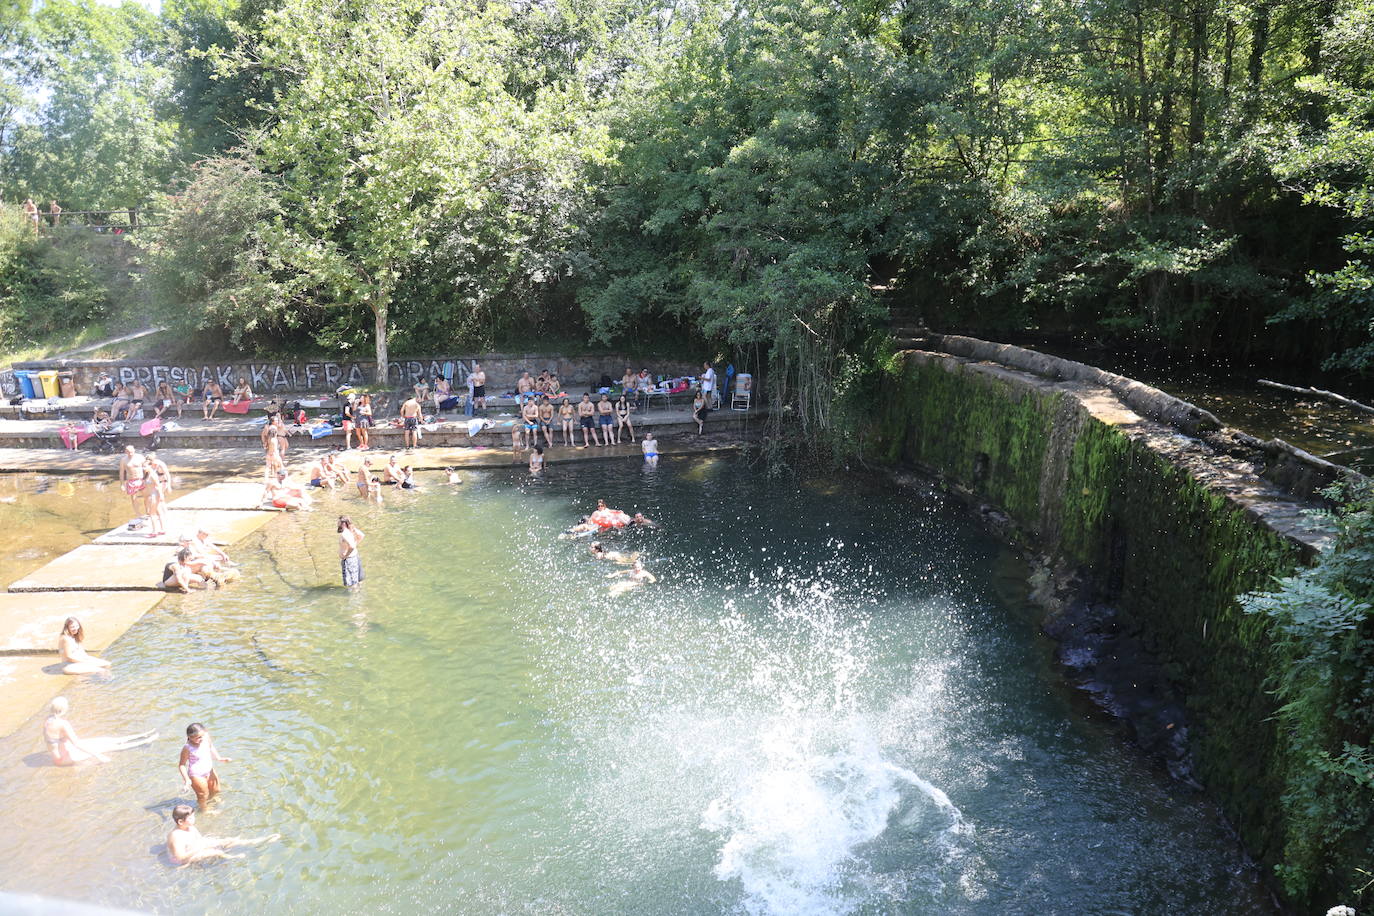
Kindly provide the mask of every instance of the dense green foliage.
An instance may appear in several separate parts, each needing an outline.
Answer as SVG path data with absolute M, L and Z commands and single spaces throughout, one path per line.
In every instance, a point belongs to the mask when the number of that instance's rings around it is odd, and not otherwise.
M 771 393 L 812 427 L 833 426 L 832 385 L 895 307 L 917 309 L 932 325 L 990 333 L 1061 332 L 1184 349 L 1282 357 L 1362 369 L 1374 358 L 1371 198 L 1374 194 L 1374 3 L 1369 0 L 1095 0 L 1091 4 L 966 0 L 887 4 L 714 0 L 698 4 L 589 0 L 507 5 L 306 0 L 178 0 L 154 15 L 137 6 L 66 0 L 0 14 L 0 167 L 14 196 L 57 197 L 65 207 L 192 206 L 206 191 L 200 157 L 237 159 L 216 174 L 253 174 L 275 222 L 257 232 L 222 223 L 198 228 L 180 265 L 182 233 L 163 232 L 149 247 L 161 311 L 188 327 L 224 327 L 246 346 L 423 349 L 550 332 L 622 343 L 662 337 L 774 369 Z M 230 264 L 245 243 L 254 296 L 179 297 L 225 278 L 190 278 L 191 264 Z M 245 302 L 265 305 L 261 320 L 244 319 Z
M 1284 856 L 1277 870 L 1289 893 L 1300 898 L 1321 887 L 1369 886 L 1357 873 L 1332 873 L 1332 862 L 1374 862 L 1374 660 L 1374 493 L 1366 488 L 1331 495 L 1349 500 L 1332 518 L 1337 534 L 1335 544 L 1313 565 L 1279 581 L 1273 591 L 1252 593 L 1242 601 L 1246 610 L 1271 621 L 1277 673 L 1270 684 L 1281 705 L 1277 713 L 1285 776 L 1282 801 L 1286 822 Z

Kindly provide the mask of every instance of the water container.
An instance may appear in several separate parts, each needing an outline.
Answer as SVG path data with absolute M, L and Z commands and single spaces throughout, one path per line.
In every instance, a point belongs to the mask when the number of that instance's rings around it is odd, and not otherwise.
M 35 390 L 34 385 L 34 373 L 28 370 L 14 370 L 14 375 L 20 387 L 20 390 L 23 397 L 31 399 L 39 396 Z
M 41 397 L 52 398 L 60 397 L 60 392 L 58 380 L 58 372 L 55 370 L 45 370 L 35 374 L 41 382 L 42 392 Z M 37 393 L 37 386 L 35 390 Z
M 63 398 L 72 398 L 76 397 L 76 390 L 74 382 L 74 376 L 71 371 L 59 373 L 59 384 L 60 396 Z

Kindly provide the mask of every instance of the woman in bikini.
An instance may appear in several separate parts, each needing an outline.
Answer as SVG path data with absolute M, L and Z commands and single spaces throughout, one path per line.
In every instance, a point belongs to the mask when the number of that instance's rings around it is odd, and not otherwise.
M 571 447 L 574 443 L 575 411 L 573 406 L 569 399 L 565 397 L 558 410 L 558 414 L 562 429 L 565 447 Z
M 630 418 L 631 406 L 626 394 L 622 393 L 614 407 L 618 423 L 616 434 L 616 440 L 618 444 L 621 434 L 627 431 L 631 442 L 636 441 L 632 422 Z
M 59 634 L 58 645 L 58 652 L 61 660 L 64 664 L 63 674 L 74 675 L 101 673 L 111 668 L 111 661 L 90 655 L 83 647 L 84 630 L 79 620 L 74 617 L 67 617 Z
M 59 696 L 52 701 L 50 708 L 51 713 L 42 726 L 42 733 L 55 766 L 69 766 L 87 762 L 107 763 L 110 759 L 106 754 L 110 752 L 132 749 L 150 743 L 157 738 L 157 732 L 153 731 L 135 735 L 80 739 L 65 717 L 69 709 L 69 701 L 64 697 Z
M 230 762 L 231 758 L 221 756 L 215 748 L 208 732 L 201 723 L 192 723 L 186 729 L 187 741 L 181 751 L 178 767 L 184 781 L 184 790 L 194 790 L 198 806 L 203 810 L 207 802 L 219 792 L 220 786 L 214 767 L 215 762 Z
M 370 395 L 363 395 L 355 411 L 355 418 L 359 440 L 359 450 L 370 449 L 370 430 L 373 425 L 373 410 Z
M 202 589 L 207 587 L 207 580 L 192 569 L 190 564 L 193 554 L 190 548 L 182 548 L 177 553 L 173 562 L 166 564 L 162 572 L 160 585 L 164 590 L 186 593 L 193 588 Z
M 150 464 L 145 466 L 142 489 L 145 499 L 149 521 L 152 529 L 146 534 L 149 539 L 165 535 L 167 518 L 166 495 L 157 469 Z

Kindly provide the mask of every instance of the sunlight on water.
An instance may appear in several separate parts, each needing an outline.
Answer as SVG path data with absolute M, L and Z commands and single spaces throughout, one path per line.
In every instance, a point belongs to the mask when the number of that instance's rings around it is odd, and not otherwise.
M 466 485 L 397 495 L 380 508 L 340 501 L 365 531 L 366 586 L 355 595 L 337 588 L 330 509 L 278 519 L 241 550 L 246 579 L 228 592 L 171 599 L 115 646 L 113 678 L 71 688 L 77 726 L 92 733 L 155 727 L 171 738 L 101 769 L 67 773 L 34 765 L 36 727 L 0 742 L 0 820 L 15 827 L 0 839 L 0 886 L 158 911 L 432 912 L 849 914 L 1094 911 L 1102 899 L 1139 914 L 1260 899 L 1215 815 L 1161 779 L 1110 735 L 1073 713 L 1025 617 L 997 602 L 988 580 L 998 549 L 935 497 L 902 496 L 855 479 L 804 487 L 716 459 L 646 474 L 633 464 L 604 464 L 530 483 L 517 474 L 473 474 Z M 235 864 L 170 873 L 155 855 L 175 793 L 176 732 L 202 717 L 233 755 L 223 811 L 206 817 L 216 831 L 282 830 L 287 840 Z M 661 530 L 608 536 L 613 548 L 640 552 L 659 582 L 617 597 L 585 542 L 555 537 L 601 497 L 661 520 Z M 43 825 L 53 806 L 100 828 L 75 844 Z

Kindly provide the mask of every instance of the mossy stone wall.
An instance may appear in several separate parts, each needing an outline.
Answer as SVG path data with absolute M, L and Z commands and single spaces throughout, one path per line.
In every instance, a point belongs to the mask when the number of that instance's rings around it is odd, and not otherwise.
M 1140 632 L 1164 663 L 1192 718 L 1191 742 L 1199 777 L 1238 828 L 1248 848 L 1263 860 L 1276 861 L 1283 841 L 1277 801 L 1283 784 L 1282 762 L 1276 758 L 1272 699 L 1264 688 L 1270 658 L 1263 624 L 1239 611 L 1236 596 L 1292 569 L 1301 554 L 1297 547 L 1152 448 L 1149 432 L 1103 422 L 1065 385 L 937 355 L 910 352 L 875 417 L 875 439 L 882 459 L 919 465 L 1004 510 L 1043 554 L 1082 570 L 1100 597 L 1118 607 L 1124 622 Z

